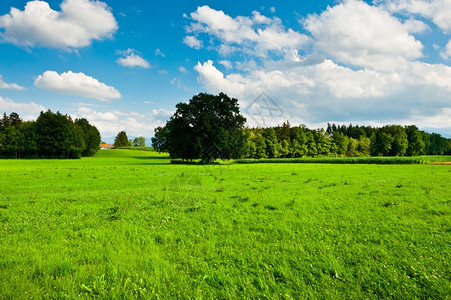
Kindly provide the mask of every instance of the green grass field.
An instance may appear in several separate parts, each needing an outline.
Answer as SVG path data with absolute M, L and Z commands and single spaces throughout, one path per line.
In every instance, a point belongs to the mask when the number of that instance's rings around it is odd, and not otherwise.
M 293 163 L 206 165 L 190 165 L 170 164 L 168 157 L 147 151 L 103 150 L 95 157 L 78 160 L 0 160 L 0 299 L 41 298 L 151 299 L 155 298 L 254 299 L 349 298 L 417 298 L 450 299 L 451 291 L 451 208 L 451 165 L 299 164 Z

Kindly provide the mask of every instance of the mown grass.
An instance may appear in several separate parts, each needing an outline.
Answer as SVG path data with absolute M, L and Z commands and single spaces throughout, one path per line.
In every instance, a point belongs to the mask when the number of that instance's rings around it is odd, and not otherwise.
M 290 164 L 171 165 L 167 156 L 145 151 L 101 150 L 97 157 L 74 160 L 0 160 L 0 299 L 41 298 L 144 298 L 279 298 L 283 299 L 318 298 L 422 298 L 446 299 L 450 294 L 450 223 L 451 167 L 446 165 L 370 165 Z

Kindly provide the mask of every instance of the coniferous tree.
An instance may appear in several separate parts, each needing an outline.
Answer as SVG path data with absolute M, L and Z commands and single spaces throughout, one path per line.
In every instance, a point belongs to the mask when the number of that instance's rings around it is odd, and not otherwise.
M 114 147 L 117 148 L 124 147 L 128 147 L 129 145 L 129 141 L 127 135 L 125 131 L 122 131 L 117 134 L 117 135 L 114 142 Z

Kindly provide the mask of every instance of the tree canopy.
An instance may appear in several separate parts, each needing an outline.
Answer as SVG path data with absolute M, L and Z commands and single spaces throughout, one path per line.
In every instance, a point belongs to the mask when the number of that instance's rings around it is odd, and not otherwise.
M 1 157 L 13 157 L 18 158 L 25 157 L 29 158 L 34 157 L 59 158 L 79 158 L 82 156 L 92 156 L 99 148 L 100 138 L 100 134 L 96 127 L 92 125 L 85 119 L 76 119 L 74 122 L 69 115 L 64 115 L 59 112 L 54 113 L 50 110 L 45 112 L 41 112 L 36 121 L 22 121 L 17 113 L 11 113 L 8 117 L 5 112 L 0 122 L 0 153 Z
M 128 139 L 127 135 L 125 131 L 120 131 L 115 138 L 114 145 L 115 148 L 126 147 L 132 146 Z
M 168 151 L 172 158 L 180 158 L 186 160 L 200 159 L 205 162 L 211 162 L 217 159 L 228 159 L 241 157 L 244 153 L 246 148 L 246 140 L 243 130 L 246 120 L 240 113 L 237 99 L 228 97 L 225 93 L 214 95 L 201 93 L 192 97 L 188 103 L 178 103 L 176 106 L 176 111 L 164 127 L 159 127 L 155 129 L 155 136 L 152 140 L 153 146 L 157 151 Z

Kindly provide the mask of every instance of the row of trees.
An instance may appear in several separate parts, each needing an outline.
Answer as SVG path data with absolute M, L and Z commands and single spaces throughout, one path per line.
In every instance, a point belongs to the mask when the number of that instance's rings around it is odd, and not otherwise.
M 139 136 L 141 137 L 136 137 L 132 140 L 128 139 L 127 135 L 125 131 L 120 131 L 115 138 L 114 145 L 115 148 L 132 147 L 146 147 L 146 141 L 145 137 Z
M 72 120 L 70 116 L 61 114 L 60 112 L 54 113 L 50 110 L 45 112 L 41 112 L 36 121 L 23 121 L 18 114 L 13 112 L 8 116 L 5 112 L 0 120 L 0 157 L 6 158 L 79 158 L 82 156 L 93 156 L 99 148 L 100 140 L 100 134 L 96 127 L 92 125 L 84 118 Z
M 172 157 L 187 160 L 200 159 L 206 162 L 210 162 L 216 159 L 245 158 L 261 158 L 333 156 L 397 156 L 434 155 L 451 154 L 451 139 L 444 138 L 438 134 L 430 134 L 419 130 L 415 125 L 409 126 L 389 125 L 379 128 L 328 124 L 327 129 L 310 129 L 303 125 L 293 127 L 287 122 L 281 126 L 269 128 L 243 128 L 246 120 L 240 113 L 237 99 L 230 98 L 222 93 L 216 96 L 202 93 L 195 96 L 187 103 L 180 103 L 176 105 L 176 111 L 165 126 L 156 128 L 154 137 L 152 141 L 153 147 L 160 152 L 169 152 Z
M 327 129 L 309 129 L 303 125 L 291 127 L 288 121 L 281 126 L 270 128 L 246 128 L 242 130 L 247 138 L 247 152 L 243 157 L 252 158 L 266 158 L 316 156 L 406 156 L 451 154 L 451 139 L 447 139 L 435 133 L 430 134 L 420 130 L 415 126 L 388 125 L 380 128 L 375 128 L 368 126 L 337 126 L 328 124 Z

